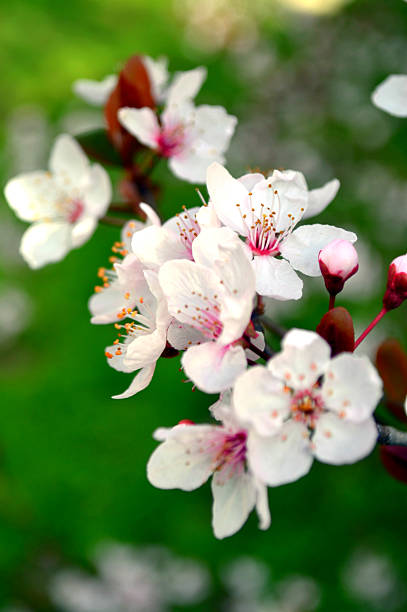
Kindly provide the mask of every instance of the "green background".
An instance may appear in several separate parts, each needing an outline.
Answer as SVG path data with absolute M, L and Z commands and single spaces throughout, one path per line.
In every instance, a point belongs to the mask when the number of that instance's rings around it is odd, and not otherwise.
M 112 326 L 90 326 L 87 305 L 99 266 L 106 265 L 111 244 L 118 238 L 116 229 L 101 226 L 90 242 L 58 264 L 33 272 L 14 256 L 24 224 L 16 221 L 2 198 L 0 214 L 3 261 L 0 266 L 3 289 L 9 285 L 24 289 L 34 308 L 23 332 L 0 345 L 0 602 L 23 601 L 34 610 L 50 610 L 45 594 L 48 571 L 68 563 L 86 564 L 97 542 L 113 538 L 138 545 L 160 542 L 178 554 L 204 560 L 217 577 L 225 564 L 240 555 L 251 555 L 268 563 L 276 580 L 293 573 L 312 576 L 323 591 L 319 610 L 347 612 L 371 609 L 345 591 L 340 575 L 352 552 L 360 547 L 388 556 L 402 584 L 407 571 L 406 538 L 406 486 L 388 477 L 376 452 L 359 464 L 338 468 L 316 464 L 308 476 L 293 484 L 269 490 L 273 524 L 267 533 L 258 530 L 254 515 L 237 535 L 221 542 L 214 539 L 210 525 L 211 497 L 208 485 L 193 493 L 154 490 L 146 480 L 145 465 L 155 445 L 150 434 L 158 426 L 169 426 L 184 418 L 205 422 L 210 398 L 181 383 L 178 360 L 161 360 L 150 388 L 130 400 L 114 401 L 109 397 L 125 389 L 130 378 L 107 367 L 102 350 L 116 336 Z M 72 0 L 68 3 L 47 0 L 0 2 L 1 66 L 0 98 L 1 174 L 5 182 L 14 168 L 9 145 L 9 119 L 20 106 L 33 105 L 43 109 L 53 136 L 60 130 L 60 119 L 69 112 L 89 108 L 73 96 L 70 84 L 79 77 L 99 78 L 116 70 L 130 54 L 168 55 L 171 71 L 204 64 L 209 74 L 197 101 L 223 105 L 241 121 L 230 155 L 230 168 L 240 175 L 250 167 L 292 167 L 306 171 L 313 188 L 336 175 L 343 182 L 339 196 L 319 220 L 359 231 L 378 261 L 368 293 L 361 292 L 340 301 L 350 309 L 359 327 L 378 312 L 388 261 L 406 250 L 407 204 L 407 122 L 388 116 L 371 106 L 369 96 L 374 87 L 389 73 L 407 72 L 407 6 L 401 1 L 362 0 L 351 3 L 338 14 L 321 17 L 292 13 L 258 2 L 239 2 L 222 19 L 239 9 L 242 19 L 214 49 L 207 45 L 204 31 L 189 36 L 188 9 L 176 11 L 171 2 L 128 0 Z M 270 306 L 270 313 L 287 326 L 314 328 L 326 310 L 327 300 L 318 281 L 306 281 L 305 300 L 288 308 Z M 154 176 L 163 183 L 161 206 L 165 216 L 175 212 L 183 205 L 198 205 L 194 186 L 176 180 L 163 165 Z M 388 316 L 381 333 L 397 334 L 406 344 L 405 308 Z M 220 610 L 219 593 L 200 609 Z M 317 154 L 318 164 L 310 165 L 307 149 Z M 248 43 L 245 36 L 254 23 L 256 33 Z M 362 180 L 368 185 L 363 193 L 357 188 Z

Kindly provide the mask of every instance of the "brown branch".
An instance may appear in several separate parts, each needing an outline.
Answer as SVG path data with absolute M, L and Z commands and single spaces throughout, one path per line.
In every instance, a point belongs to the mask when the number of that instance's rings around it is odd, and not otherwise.
M 378 432 L 378 443 L 383 445 L 402 446 L 407 446 L 407 431 L 401 431 L 391 426 L 376 424 Z

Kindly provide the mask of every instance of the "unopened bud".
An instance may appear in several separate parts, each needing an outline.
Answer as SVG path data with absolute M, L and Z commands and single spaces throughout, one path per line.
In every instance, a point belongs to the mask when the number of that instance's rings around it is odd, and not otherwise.
M 398 257 L 392 261 L 389 267 L 386 291 L 383 300 L 383 305 L 386 310 L 391 310 L 400 306 L 403 301 L 407 299 L 407 254 Z
M 195 422 L 189 419 L 184 419 L 180 421 L 179 420 L 178 425 L 195 425 Z
M 334 296 L 342 290 L 346 281 L 357 272 L 359 265 L 357 252 L 353 245 L 349 241 L 338 239 L 330 243 L 319 252 L 318 260 L 320 268 L 325 284 L 327 291 Z

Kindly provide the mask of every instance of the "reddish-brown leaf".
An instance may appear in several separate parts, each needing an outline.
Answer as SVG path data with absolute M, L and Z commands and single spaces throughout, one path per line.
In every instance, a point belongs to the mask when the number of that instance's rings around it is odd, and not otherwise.
M 376 359 L 377 368 L 383 381 L 384 387 L 388 400 L 393 403 L 403 403 L 407 394 L 407 356 L 401 344 L 395 339 L 386 339 L 380 346 L 377 352 Z
M 328 342 L 331 347 L 332 352 L 332 356 L 336 355 L 342 352 L 353 352 L 355 339 L 353 321 L 349 312 L 344 307 L 337 307 L 328 311 L 322 318 L 316 329 L 317 333 Z
M 407 448 L 400 446 L 381 446 L 380 453 L 381 460 L 384 466 L 391 476 L 407 484 Z

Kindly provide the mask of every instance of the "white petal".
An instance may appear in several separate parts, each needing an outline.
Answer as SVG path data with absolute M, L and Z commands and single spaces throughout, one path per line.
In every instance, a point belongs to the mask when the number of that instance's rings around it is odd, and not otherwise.
M 314 456 L 319 460 L 326 463 L 337 465 L 352 463 L 358 461 L 368 455 L 374 449 L 377 439 L 377 429 L 373 417 L 359 423 L 354 423 L 340 418 L 332 413 L 326 413 L 319 418 L 313 438 Z
M 155 362 L 143 368 L 141 368 L 132 381 L 128 389 L 121 394 L 111 397 L 114 399 L 125 399 L 130 397 L 145 389 L 151 382 L 156 366 Z
M 89 300 L 88 307 L 92 316 L 91 321 L 92 324 L 102 324 L 116 322 L 118 321 L 117 315 L 127 303 L 126 299 L 124 297 L 124 291 L 122 286 L 117 283 L 112 283 L 109 287 L 105 288 L 101 291 L 92 295 Z
M 146 214 L 147 219 L 146 221 L 146 225 L 152 225 L 161 226 L 161 222 L 160 218 L 156 212 L 151 206 L 147 204 L 142 202 L 139 206 L 142 211 Z
M 71 236 L 72 248 L 77 248 L 81 246 L 92 236 L 97 226 L 97 222 L 95 218 L 90 216 L 86 216 L 88 217 L 83 217 L 75 224 L 71 226 Z
M 339 180 L 335 178 L 321 187 L 310 191 L 309 192 L 308 206 L 303 216 L 303 219 L 307 219 L 320 213 L 326 208 L 335 197 L 339 189 L 340 185 Z
M 268 369 L 278 378 L 284 381 L 290 387 L 297 390 L 306 389 L 310 388 L 316 381 L 324 370 L 325 366 L 329 362 L 331 350 L 327 342 L 320 337 L 317 333 L 310 331 L 297 329 L 293 329 L 285 335 L 282 344 L 282 351 L 278 354 L 270 359 L 267 365 Z
M 254 338 L 250 336 L 250 341 L 252 345 L 263 351 L 265 347 L 265 341 L 264 334 L 261 332 L 256 332 L 257 334 Z M 250 349 L 245 349 L 246 358 L 249 360 L 256 362 L 260 357 Z
M 174 175 L 189 182 L 201 184 L 205 182 L 206 172 L 209 165 L 213 162 L 214 158 L 201 155 L 191 149 L 187 149 L 181 153 L 169 159 L 169 166 Z
M 268 492 L 267 488 L 264 484 L 257 480 L 255 484 L 256 488 L 257 495 L 256 500 L 256 509 L 259 519 L 259 528 L 263 530 L 267 530 L 271 523 L 271 519 L 268 501 Z
M 213 472 L 213 455 L 205 450 L 216 428 L 208 425 L 181 425 L 173 429 L 167 440 L 158 446 L 149 459 L 147 466 L 147 478 L 153 486 L 163 489 L 170 489 L 177 488 L 187 491 L 194 490 L 203 484 Z
M 248 200 L 248 192 L 242 183 L 232 177 L 226 169 L 218 163 L 214 162 L 207 168 L 207 188 L 216 213 L 221 222 L 242 235 L 246 235 L 247 229 L 246 224 L 242 218 L 242 213 L 241 208 L 246 207 Z
M 66 180 L 75 185 L 79 185 L 87 178 L 90 167 L 88 159 L 80 146 L 74 138 L 67 134 L 63 134 L 57 137 L 50 156 L 49 167 L 51 172 L 55 174 L 62 185 Z
M 196 313 L 196 305 L 202 306 L 201 300 L 196 301 L 196 297 L 199 293 L 205 298 L 212 299 L 216 295 L 221 292 L 222 287 L 216 274 L 211 270 L 205 267 L 187 260 L 167 261 L 160 269 L 159 274 L 159 281 L 168 301 L 168 307 L 170 314 L 177 318 L 180 322 L 199 327 L 199 322 L 194 323 L 194 317 Z
M 217 216 L 212 202 L 209 202 L 208 205 L 202 206 L 200 208 L 196 215 L 196 219 L 201 229 L 213 228 L 220 227 L 221 224 Z
M 307 474 L 311 467 L 313 459 L 310 449 L 309 435 L 305 425 L 289 420 L 278 433 L 272 436 L 261 436 L 252 430 L 248 435 L 248 460 L 251 470 L 261 481 L 270 486 L 277 486 L 294 481 Z
M 98 164 L 94 164 L 90 169 L 88 177 L 88 183 L 83 190 L 83 197 L 85 208 L 85 214 L 100 218 L 106 213 L 110 203 L 112 195 L 112 189 L 109 177 L 105 169 Z
M 240 346 L 225 347 L 215 342 L 206 342 L 204 344 L 193 346 L 184 353 L 182 359 L 182 365 L 186 374 L 199 389 L 207 393 L 217 393 L 232 387 L 235 380 L 247 367 L 247 362 L 243 348 Z
M 49 263 L 60 261 L 67 254 L 71 247 L 71 228 L 68 223 L 58 222 L 40 222 L 32 225 L 27 229 L 22 238 L 20 246 L 20 252 L 31 268 L 39 268 Z
M 253 426 L 260 435 L 272 435 L 281 428 L 290 411 L 290 395 L 284 392 L 284 383 L 275 378 L 264 366 L 255 366 L 250 368 L 236 380 L 233 393 L 233 400 L 237 416 L 244 424 Z
M 73 92 L 88 103 L 96 106 L 100 106 L 104 105 L 117 83 L 118 78 L 117 75 L 108 75 L 103 80 L 99 81 L 88 79 L 78 79 L 73 84 Z
M 169 326 L 167 333 L 167 340 L 171 346 L 178 350 L 187 350 L 192 345 L 199 344 L 206 341 L 205 336 L 200 331 L 189 325 L 183 324 L 174 319 Z
M 150 81 L 151 88 L 154 100 L 157 102 L 162 102 L 164 98 L 164 90 L 168 80 L 169 74 L 167 68 L 168 60 L 164 56 L 155 60 L 148 56 L 143 56 L 143 63 L 147 71 Z
M 206 68 L 202 67 L 198 67 L 190 71 L 180 72 L 175 75 L 171 84 L 167 91 L 167 106 L 180 105 L 187 101 L 191 101 L 198 93 L 207 74 Z
M 132 251 L 144 265 L 152 268 L 156 268 L 162 266 L 167 261 L 178 259 L 184 259 L 188 257 L 188 253 L 185 246 L 179 237 L 162 227 L 156 225 L 152 225 L 142 230 L 135 233 L 132 239 Z
M 228 148 L 237 124 L 237 117 L 228 114 L 222 106 L 202 105 L 196 108 L 195 112 L 194 133 L 196 137 L 196 142 L 195 146 L 199 154 L 205 154 L 209 157 L 210 156 L 214 159 L 221 156 Z
M 372 97 L 372 103 L 379 108 L 389 113 L 398 117 L 407 117 L 407 75 L 402 75 L 391 75 L 384 80 L 374 91 Z
M 298 223 L 302 217 L 308 205 L 308 189 L 303 174 L 299 172 L 291 170 L 282 171 L 274 170 L 273 174 L 266 182 L 272 185 L 271 193 L 275 194 L 276 205 L 278 203 L 278 214 L 275 220 L 275 228 L 276 232 L 284 230 L 292 224 L 292 222 Z
M 374 367 L 366 356 L 356 356 L 349 353 L 342 353 L 331 360 L 327 366 L 321 392 L 327 407 L 349 420 L 356 422 L 363 421 L 372 415 L 382 395 L 382 381 Z
M 260 173 L 248 173 L 244 175 L 243 175 L 237 179 L 240 183 L 242 183 L 248 192 L 253 190 L 256 184 L 264 180 L 264 175 Z
M 220 539 L 230 536 L 239 531 L 247 519 L 255 504 L 256 498 L 256 490 L 252 477 L 246 473 L 236 474 L 228 478 L 224 478 L 222 472 L 215 472 L 211 485 L 214 500 L 213 507 L 213 516 L 212 523 L 215 536 Z
M 262 255 L 260 256 L 254 256 L 252 263 L 256 278 L 256 291 L 261 295 L 280 300 L 301 299 L 302 293 L 303 283 L 291 266 L 287 261 L 270 256 Z
M 120 122 L 127 131 L 138 139 L 141 143 L 150 148 L 155 149 L 157 148 L 157 139 L 160 133 L 160 127 L 158 123 L 157 118 L 153 110 L 149 108 L 142 108 L 140 109 L 125 107 L 118 110 L 118 118 Z
M 298 228 L 284 240 L 280 247 L 281 255 L 297 270 L 310 276 L 318 276 L 321 274 L 318 261 L 318 257 L 319 251 L 331 242 L 337 239 L 346 240 L 353 243 L 357 240 L 357 236 L 353 233 L 334 226 L 315 224 L 314 225 L 302 226 Z
M 59 187 L 52 177 L 49 172 L 37 171 L 18 176 L 12 179 L 6 184 L 4 192 L 7 200 L 10 206 L 19 218 L 25 221 L 36 221 L 59 216 L 58 204 L 61 198 L 61 191 Z
M 165 348 L 166 340 L 166 335 L 165 330 L 157 329 L 151 333 L 138 336 L 127 345 L 127 351 L 124 360 L 125 367 L 133 369 L 131 371 L 138 369 L 156 361 L 160 356 Z

